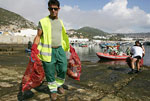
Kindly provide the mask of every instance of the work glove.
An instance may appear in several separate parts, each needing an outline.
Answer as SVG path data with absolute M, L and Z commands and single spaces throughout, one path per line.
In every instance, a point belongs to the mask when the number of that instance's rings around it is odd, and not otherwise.
M 32 62 L 35 62 L 38 54 L 39 54 L 39 50 L 37 48 L 38 45 L 37 44 L 33 44 L 31 50 L 31 54 L 30 58 Z

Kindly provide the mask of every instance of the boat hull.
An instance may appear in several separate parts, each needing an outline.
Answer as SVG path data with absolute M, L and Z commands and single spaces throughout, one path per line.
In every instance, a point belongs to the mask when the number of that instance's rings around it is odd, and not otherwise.
M 117 60 L 127 60 L 125 59 L 129 56 L 125 55 L 121 55 L 123 56 L 119 55 L 111 55 L 107 53 L 105 53 L 97 52 L 96 54 L 100 59 L 104 59 Z

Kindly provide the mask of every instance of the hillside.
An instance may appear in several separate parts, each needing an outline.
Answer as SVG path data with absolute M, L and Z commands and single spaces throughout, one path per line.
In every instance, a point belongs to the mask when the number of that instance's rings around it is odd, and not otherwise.
M 6 30 L 7 27 L 7 30 L 13 31 L 11 30 L 15 31 L 19 29 L 26 28 L 30 28 L 35 29 L 36 27 L 36 25 L 32 22 L 31 22 L 19 15 L 13 12 L 6 10 L 2 8 L 0 8 L 0 29 L 2 30 Z
M 83 27 L 77 30 L 72 29 L 69 31 L 74 31 L 74 34 L 70 35 L 71 36 L 76 35 L 77 37 L 82 36 L 85 38 L 87 38 L 92 39 L 94 35 L 95 36 L 105 36 L 109 34 L 110 33 L 107 33 L 99 29 L 94 28 L 90 27 Z
M 78 30 L 72 29 L 68 30 L 69 37 L 73 37 L 75 36 L 79 38 L 84 38 L 93 39 L 94 36 L 104 36 L 108 38 L 110 39 L 108 40 L 115 40 L 113 41 L 120 40 L 122 39 L 120 38 L 126 38 L 124 37 L 130 38 L 142 40 L 146 38 L 150 38 L 150 32 L 144 33 L 145 32 L 141 33 L 109 33 L 102 31 L 102 30 L 90 27 L 83 27 L 79 29 L 76 29 Z M 99 39 L 103 40 L 103 38 L 96 38 Z

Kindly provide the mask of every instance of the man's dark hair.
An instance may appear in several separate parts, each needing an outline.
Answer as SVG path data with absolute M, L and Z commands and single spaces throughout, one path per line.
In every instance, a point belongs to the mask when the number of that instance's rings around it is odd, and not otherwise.
M 135 43 L 139 43 L 140 45 L 140 41 L 138 40 L 136 40 Z
M 49 0 L 48 5 L 49 8 L 51 5 L 58 5 L 56 6 L 60 7 L 60 4 L 58 0 Z

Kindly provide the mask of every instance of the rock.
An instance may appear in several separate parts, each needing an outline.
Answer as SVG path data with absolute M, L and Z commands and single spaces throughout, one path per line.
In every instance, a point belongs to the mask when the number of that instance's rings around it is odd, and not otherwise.
M 14 85 L 6 82 L 1 82 L 0 85 L 2 87 L 12 87 Z
M 80 93 L 86 93 L 86 90 L 82 89 L 78 89 L 76 90 Z
M 101 100 L 102 101 L 122 101 L 124 100 L 120 98 L 111 94 L 109 95 L 108 95 Z

